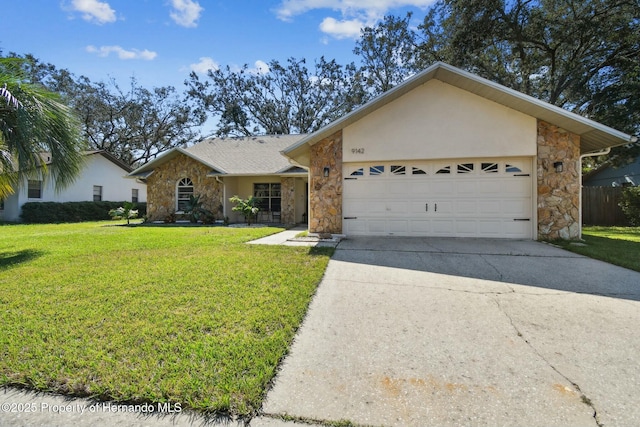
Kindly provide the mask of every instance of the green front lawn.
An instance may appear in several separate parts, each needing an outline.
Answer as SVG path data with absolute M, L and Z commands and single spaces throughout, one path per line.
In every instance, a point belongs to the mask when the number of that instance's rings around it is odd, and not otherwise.
M 594 226 L 583 228 L 583 238 L 586 246 L 573 245 L 568 242 L 559 242 L 564 248 L 580 254 L 634 270 L 640 271 L 640 227 L 605 227 Z
M 249 415 L 259 408 L 267 386 L 287 350 L 326 267 L 331 251 L 296 247 L 248 245 L 244 242 L 281 230 L 272 228 L 239 229 L 220 227 L 123 227 L 102 222 L 54 225 L 0 225 L 0 385 L 17 385 L 37 389 L 132 403 L 172 402 L 201 411 Z

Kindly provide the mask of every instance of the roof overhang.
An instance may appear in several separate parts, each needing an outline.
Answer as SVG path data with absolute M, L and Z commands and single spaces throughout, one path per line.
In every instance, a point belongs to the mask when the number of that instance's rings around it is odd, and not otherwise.
M 223 174 L 226 172 L 219 168 L 203 160 L 184 149 L 179 147 L 170 150 L 151 161 L 129 173 L 127 177 L 138 178 L 146 178 L 158 167 L 172 160 L 182 154 L 210 168 L 218 174 Z
M 606 148 L 628 144 L 634 141 L 634 137 L 556 106 L 444 63 L 439 62 L 406 80 L 401 84 L 378 96 L 369 102 L 302 139 L 297 143 L 283 150 L 282 154 L 291 159 L 294 164 L 308 166 L 310 161 L 309 156 L 309 147 L 330 136 L 378 109 L 431 80 L 436 79 L 507 107 L 549 123 L 581 136 L 581 154 L 595 152 Z

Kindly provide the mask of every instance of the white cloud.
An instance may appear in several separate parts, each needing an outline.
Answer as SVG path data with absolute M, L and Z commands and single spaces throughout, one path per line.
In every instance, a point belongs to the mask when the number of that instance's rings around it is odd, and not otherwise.
M 190 70 L 200 74 L 206 74 L 210 70 L 214 71 L 220 69 L 219 64 L 209 57 L 200 57 L 198 63 L 190 64 Z
M 338 39 L 351 38 L 358 38 L 360 34 L 360 30 L 366 26 L 364 22 L 358 19 L 346 20 L 339 21 L 331 17 L 327 17 L 322 22 L 319 27 L 322 32 Z
M 269 73 L 270 69 L 267 63 L 261 60 L 257 60 L 254 64 L 254 68 L 249 70 L 249 71 L 254 73 L 257 74 L 265 74 Z
M 69 10 L 81 12 L 84 20 L 101 24 L 108 23 L 116 21 L 116 13 L 107 2 L 101 2 L 97 0 L 72 0 Z
M 170 16 L 178 25 L 186 27 L 197 27 L 197 21 L 200 17 L 201 14 L 204 9 L 197 1 L 191 0 L 171 0 L 171 5 L 174 9 L 170 14 Z
M 327 9 L 340 13 L 340 18 L 326 17 L 320 25 L 320 31 L 334 38 L 355 38 L 359 36 L 361 28 L 373 25 L 392 9 L 407 7 L 426 8 L 433 5 L 437 0 L 282 0 L 280 4 L 275 11 L 279 19 L 286 21 L 292 20 L 295 16 L 303 14 L 312 10 Z
M 135 49 L 127 50 L 119 46 L 102 46 L 98 48 L 92 45 L 86 46 L 86 51 L 90 53 L 94 53 L 101 57 L 106 57 L 113 53 L 117 55 L 119 59 L 126 60 L 136 59 L 149 60 L 153 60 L 157 55 L 157 53 L 146 49 L 142 50 Z
M 261 74 L 266 74 L 270 72 L 270 68 L 266 61 L 258 60 L 254 62 L 254 67 L 243 69 L 245 68 L 234 64 L 229 66 L 230 71 L 236 73 L 240 72 L 244 69 L 248 73 L 256 75 Z
M 337 10 L 346 16 L 353 16 L 363 13 L 368 16 L 384 14 L 391 9 L 403 7 L 412 7 L 425 8 L 434 4 L 436 0 L 282 0 L 281 5 L 275 10 L 280 19 L 286 20 L 309 11 L 317 9 L 328 9 Z

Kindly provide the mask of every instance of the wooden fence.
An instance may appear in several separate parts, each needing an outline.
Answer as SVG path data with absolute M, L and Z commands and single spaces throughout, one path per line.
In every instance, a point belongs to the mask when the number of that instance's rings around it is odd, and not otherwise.
M 582 187 L 582 221 L 584 225 L 619 226 L 627 226 L 629 224 L 618 204 L 620 200 L 623 189 L 622 187 Z

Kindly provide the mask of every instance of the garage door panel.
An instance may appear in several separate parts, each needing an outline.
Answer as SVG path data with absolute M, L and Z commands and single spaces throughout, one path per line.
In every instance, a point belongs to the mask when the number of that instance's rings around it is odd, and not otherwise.
M 368 220 L 367 223 L 367 231 L 374 234 L 386 234 L 388 233 L 386 225 L 386 220 L 382 219 L 383 220 Z
M 530 173 L 532 163 L 531 159 L 506 159 L 500 160 L 467 159 L 458 161 L 420 162 L 419 168 L 409 162 L 378 162 L 374 164 L 355 164 L 345 165 L 345 170 L 364 171 L 357 178 L 345 180 L 343 190 L 344 233 L 352 234 L 446 236 L 531 238 L 533 234 L 533 178 Z
M 478 212 L 477 205 L 477 200 L 458 200 L 456 203 L 455 212 L 459 215 L 467 216 L 471 215 L 475 216 Z
M 419 179 L 408 180 L 404 181 L 404 183 L 408 189 L 409 194 L 415 195 L 428 194 L 432 191 L 431 188 L 431 183 L 427 181 Z
M 512 237 L 519 238 L 525 233 L 529 230 L 531 225 L 529 221 L 505 221 L 502 223 L 505 237 Z
M 479 225 L 478 230 L 479 237 L 492 237 L 500 234 L 503 224 L 503 220 L 478 220 Z
M 477 183 L 468 181 L 462 181 L 457 183 L 456 188 L 456 195 L 464 197 L 470 195 L 474 195 L 478 193 Z
M 455 189 L 454 182 L 438 180 L 431 183 L 431 188 L 428 194 L 439 195 L 450 195 L 454 193 Z
M 434 198 L 434 202 L 429 204 L 429 211 L 435 215 L 441 216 L 446 215 L 451 215 L 454 210 L 454 200 L 448 200 L 440 198 Z
M 423 219 L 414 219 L 410 221 L 410 229 L 412 233 L 416 233 L 418 235 L 425 235 L 431 233 L 431 221 Z
M 502 212 L 507 215 L 520 218 L 521 217 L 526 217 L 530 216 L 530 200 L 519 199 L 521 200 L 503 200 L 501 205 L 502 207 Z
M 454 221 L 451 219 L 436 219 L 432 221 L 432 230 L 434 235 L 449 236 L 454 228 Z
M 362 212 L 357 213 L 360 215 L 369 213 L 370 214 L 386 214 L 387 210 L 387 202 L 384 200 L 367 200 L 362 204 L 367 208 Z
M 388 227 L 389 232 L 395 234 L 404 234 L 408 232 L 409 230 L 408 223 L 410 222 L 407 220 L 389 220 L 387 225 Z
M 385 185 L 385 187 L 387 194 L 395 198 L 406 198 L 407 194 L 411 194 L 408 187 L 406 182 L 390 182 Z
M 457 219 L 455 223 L 455 230 L 457 235 L 463 237 L 472 237 L 477 235 L 477 220 L 473 219 L 467 220 L 461 219 Z
M 427 207 L 428 203 L 421 201 L 414 200 L 409 203 L 409 209 L 408 214 L 413 217 L 419 216 L 417 217 L 419 217 L 428 212 Z
M 483 215 L 498 215 L 502 213 L 502 205 L 501 200 L 478 200 L 478 214 Z
M 513 177 L 510 179 L 505 179 L 501 184 L 500 193 L 504 195 L 517 196 L 521 196 L 524 194 L 530 194 L 531 183 L 531 179 L 528 177 Z
M 387 204 L 387 212 L 393 216 L 400 215 L 406 216 L 409 212 L 409 201 L 392 201 L 394 202 L 389 201 Z

